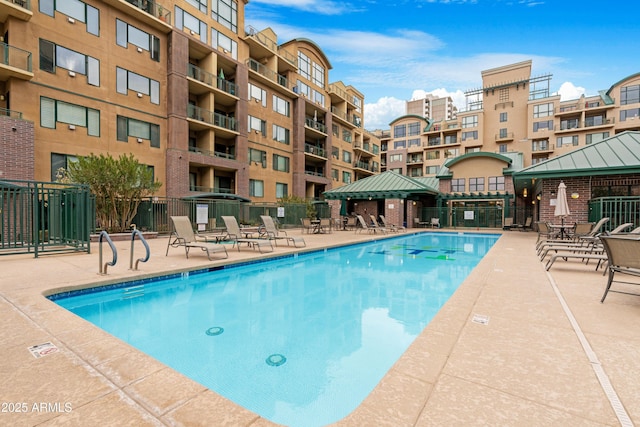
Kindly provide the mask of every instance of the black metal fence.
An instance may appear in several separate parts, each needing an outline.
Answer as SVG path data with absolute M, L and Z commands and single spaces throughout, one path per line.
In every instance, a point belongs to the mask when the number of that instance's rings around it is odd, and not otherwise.
M 41 254 L 56 252 L 89 252 L 90 231 L 95 225 L 94 205 L 88 187 L 80 185 L 58 184 L 58 183 L 11 180 L 2 180 L 0 184 L 0 254 L 32 253 L 37 257 Z

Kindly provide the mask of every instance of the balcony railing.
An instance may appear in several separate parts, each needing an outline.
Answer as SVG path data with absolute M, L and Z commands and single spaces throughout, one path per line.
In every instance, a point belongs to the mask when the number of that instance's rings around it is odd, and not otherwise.
M 322 147 L 314 146 L 316 145 L 306 144 L 305 142 L 305 152 L 311 154 L 325 158 L 327 158 L 326 150 Z
M 263 45 L 267 48 L 275 53 L 277 50 L 277 42 L 269 38 L 264 34 L 260 32 L 252 26 L 248 26 L 246 29 L 245 34 L 250 37 L 254 39 Z
M 231 160 L 235 160 L 236 158 L 235 154 L 219 151 L 213 151 L 209 150 L 201 149 L 197 147 L 190 146 L 188 151 L 195 153 L 205 155 L 210 157 L 214 157 L 223 158 Z
M 187 107 L 187 117 L 212 125 L 234 131 L 237 131 L 237 122 L 235 118 L 226 116 L 220 113 L 214 112 L 189 104 Z
M 153 0 L 126 0 L 127 2 L 151 15 L 171 25 L 171 12 L 169 8 L 166 8 Z
M 305 118 L 305 124 L 308 128 L 315 129 L 321 132 L 326 134 L 327 132 L 327 128 L 324 124 L 317 121 L 312 118 Z
M 28 51 L 9 45 L 3 42 L 0 42 L 0 63 L 9 66 L 31 73 L 32 71 L 32 53 Z
M 379 171 L 377 164 L 370 164 L 365 162 L 359 161 L 358 162 L 354 162 L 353 167 L 365 170 L 376 173 Z
M 187 64 L 187 72 L 188 76 L 205 84 L 209 86 L 215 87 L 220 90 L 235 96 L 238 92 L 237 91 L 237 85 L 230 81 L 224 79 L 223 77 L 217 76 L 198 67 L 192 64 Z
M 230 188 L 215 187 L 195 186 L 190 186 L 189 190 L 193 192 L 202 192 L 209 193 L 213 192 L 217 193 L 232 194 L 234 193 L 234 190 Z
M 7 109 L 3 108 L 0 108 L 0 116 L 22 119 L 22 112 Z
M 280 85 L 289 88 L 289 83 L 287 78 L 275 72 L 264 65 L 253 59 L 249 58 L 245 64 L 253 71 L 261 75 L 271 81 L 275 82 Z
M 334 93 L 342 98 L 351 104 L 355 104 L 354 97 L 334 84 L 330 84 L 329 87 L 329 91 L 330 93 Z

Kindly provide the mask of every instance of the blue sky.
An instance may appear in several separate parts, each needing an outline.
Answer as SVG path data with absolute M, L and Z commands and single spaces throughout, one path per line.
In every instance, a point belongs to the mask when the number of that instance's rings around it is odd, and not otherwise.
M 259 30 L 270 27 L 278 34 L 278 44 L 301 37 L 313 40 L 326 54 L 333 68 L 329 72 L 329 82 L 340 81 L 352 85 L 365 95 L 365 128 L 370 129 L 389 129 L 389 122 L 405 113 L 405 101 L 423 97 L 425 93 L 452 97 L 459 108 L 464 106 L 464 91 L 481 87 L 481 71 L 531 59 L 533 63 L 532 76 L 552 74 L 551 93 L 559 92 L 563 99 L 578 98 L 581 94 L 592 95 L 633 74 L 640 72 L 640 2 L 636 0 L 610 0 L 606 2 L 590 0 L 366 0 L 362 1 L 280 0 L 250 0 L 246 7 L 245 23 Z

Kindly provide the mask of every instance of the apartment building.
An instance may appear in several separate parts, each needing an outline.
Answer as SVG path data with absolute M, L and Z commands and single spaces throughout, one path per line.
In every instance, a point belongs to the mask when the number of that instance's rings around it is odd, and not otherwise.
M 406 101 L 406 115 L 416 115 L 424 117 L 434 121 L 451 120 L 455 119 L 457 116 L 457 107 L 454 105 L 451 97 L 438 97 L 431 94 L 426 94 L 424 98 Z
M 409 176 L 436 176 L 447 161 L 467 153 L 484 152 L 504 154 L 519 153 L 522 157 L 522 166 L 526 167 L 585 146 L 627 130 L 640 130 L 640 74 L 629 76 L 615 83 L 607 90 L 603 90 L 593 96 L 583 96 L 578 99 L 560 101 L 560 95 L 550 93 L 551 75 L 531 76 L 532 61 L 525 61 L 488 70 L 482 72 L 482 87 L 466 91 L 466 107 L 457 112 L 457 118 L 436 120 L 415 113 L 400 117 L 394 120 L 389 131 L 379 132 L 382 150 L 382 171 L 392 169 Z
M 77 156 L 107 154 L 115 157 L 129 152 L 154 171 L 155 178 L 163 184 L 158 196 L 179 197 L 191 196 L 240 197 L 259 202 L 275 202 L 278 197 L 290 195 L 315 199 L 327 190 L 379 172 L 379 140 L 364 130 L 363 110 L 364 96 L 355 87 L 341 82 L 330 82 L 331 63 L 320 47 L 310 40 L 301 38 L 279 43 L 276 34 L 269 28 L 260 31 L 245 24 L 245 1 L 215 0 L 209 3 L 196 0 L 157 2 L 150 0 L 43 0 L 36 2 L 16 0 L 0 2 L 4 57 L 0 65 L 0 106 L 5 113 L 0 119 L 0 129 L 4 139 L 0 178 L 51 181 Z

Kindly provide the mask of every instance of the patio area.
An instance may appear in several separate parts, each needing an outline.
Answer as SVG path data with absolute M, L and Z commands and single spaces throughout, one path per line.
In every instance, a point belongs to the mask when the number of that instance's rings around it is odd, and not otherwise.
M 610 293 L 603 305 L 599 302 L 607 280 L 600 270 L 576 261 L 557 262 L 548 273 L 535 254 L 536 232 L 506 232 L 364 402 L 336 426 L 441 426 L 445 425 L 628 426 L 640 423 L 640 364 L 637 359 L 640 352 L 640 297 Z M 350 243 L 396 236 L 336 231 L 330 234 L 303 234 L 307 247 L 279 246 L 271 253 L 230 249 L 228 260 L 208 261 L 206 255 L 193 251 L 186 260 L 183 248 L 170 249 L 166 257 L 167 237 L 148 240 L 152 257 L 136 271 L 129 270 L 130 241 L 114 242 L 118 250 L 119 264 L 108 268 L 108 276 L 99 275 L 98 246 L 92 243 L 92 254 L 48 255 L 35 259 L 31 254 L 1 257 L 0 301 L 2 362 L 0 424 L 16 426 L 99 425 L 269 426 L 274 424 L 207 389 L 63 309 L 42 296 L 64 290 L 151 276 L 159 273 L 181 271 Z M 29 348 L 49 341 L 58 349 L 35 358 Z M 143 256 L 142 246 L 136 242 L 135 258 Z M 105 244 L 105 261 L 112 259 Z

